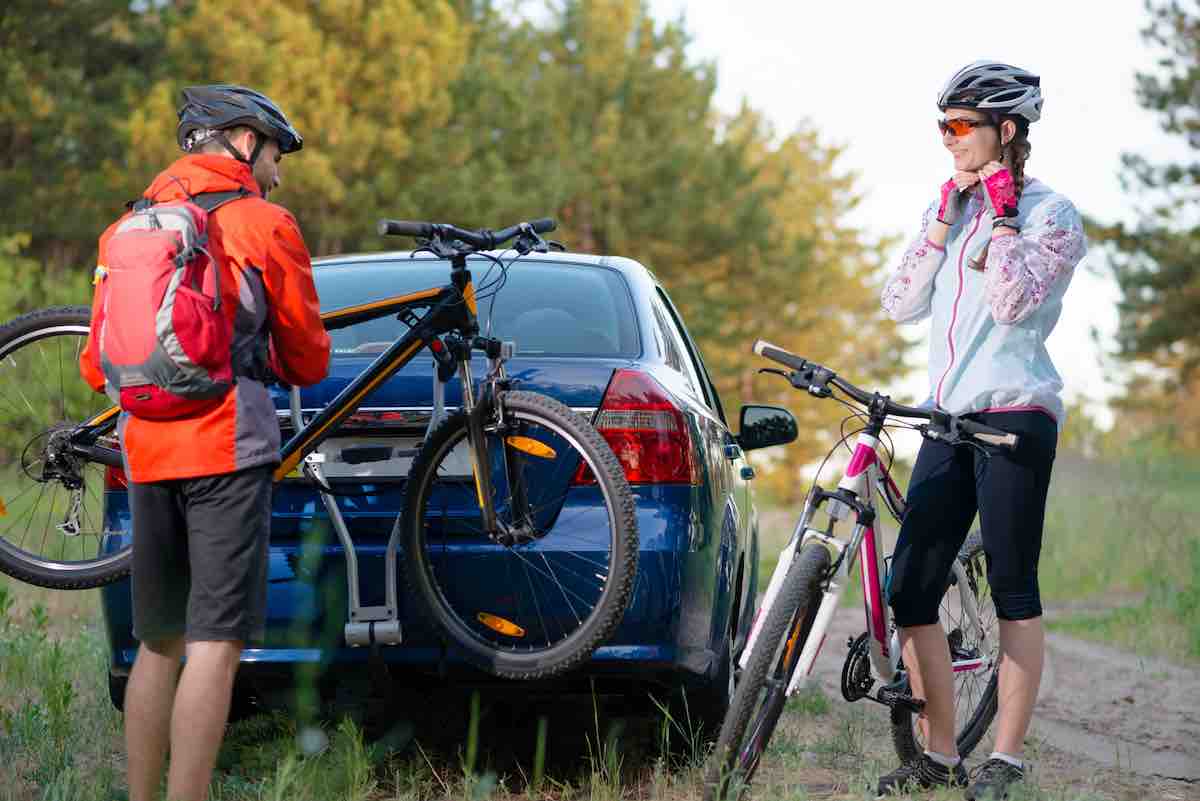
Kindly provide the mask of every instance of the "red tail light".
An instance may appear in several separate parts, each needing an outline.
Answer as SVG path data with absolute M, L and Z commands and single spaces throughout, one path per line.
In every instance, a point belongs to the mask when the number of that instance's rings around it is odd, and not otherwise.
M 700 484 L 700 474 L 693 452 L 693 447 L 686 418 L 661 385 L 650 376 L 637 370 L 621 369 L 616 372 L 605 394 L 596 422 L 596 428 L 602 434 L 617 457 L 630 483 L 669 483 Z M 581 464 L 572 483 L 581 484 L 595 483 L 591 471 Z
M 128 480 L 126 474 L 122 469 L 109 466 L 105 468 L 104 477 L 104 486 L 105 490 L 126 490 L 128 487 Z

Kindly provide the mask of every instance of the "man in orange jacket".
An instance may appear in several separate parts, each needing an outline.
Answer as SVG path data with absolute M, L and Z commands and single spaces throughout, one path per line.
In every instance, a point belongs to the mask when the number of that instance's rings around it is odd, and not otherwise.
M 311 385 L 325 378 L 331 346 L 321 321 L 308 251 L 293 215 L 265 198 L 280 181 L 279 158 L 302 147 L 302 138 L 275 104 L 257 92 L 237 86 L 219 85 L 184 89 L 177 140 L 186 154 L 156 177 L 143 196 L 153 202 L 175 201 L 202 193 L 247 190 L 253 194 L 220 207 L 209 218 L 209 250 L 220 270 L 221 306 L 233 328 L 234 386 L 216 407 L 195 416 L 169 420 L 146 420 L 122 413 L 118 426 L 128 479 L 133 531 L 132 585 L 134 634 L 141 642 L 124 701 L 130 801 L 150 801 L 157 796 L 168 742 L 171 756 L 166 796 L 174 801 L 204 800 L 228 717 L 234 679 L 244 643 L 264 636 L 272 473 L 279 460 L 280 434 L 275 407 L 263 381 L 269 371 L 289 384 Z M 80 359 L 81 374 L 97 392 L 105 389 L 95 328 Z M 120 220 L 100 237 L 100 265 L 105 264 L 106 246 Z

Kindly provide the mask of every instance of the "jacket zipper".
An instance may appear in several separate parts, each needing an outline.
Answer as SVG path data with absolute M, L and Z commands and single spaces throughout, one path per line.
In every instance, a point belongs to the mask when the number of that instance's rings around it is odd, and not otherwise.
M 948 328 L 947 339 L 950 352 L 950 360 L 947 367 L 938 383 L 937 391 L 935 395 L 935 404 L 941 408 L 942 390 L 944 382 L 955 362 L 956 356 L 953 337 L 954 329 L 957 318 L 957 310 L 963 289 L 963 260 L 971 239 L 978 230 L 983 211 L 982 207 L 975 217 L 974 224 L 963 245 L 960 249 L 957 266 L 958 276 L 958 285 L 952 309 L 952 316 Z

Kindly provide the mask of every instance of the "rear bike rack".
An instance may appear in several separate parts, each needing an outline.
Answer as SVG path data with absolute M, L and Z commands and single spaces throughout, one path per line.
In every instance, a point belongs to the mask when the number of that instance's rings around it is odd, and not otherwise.
M 402 629 L 398 615 L 397 561 L 400 532 L 399 517 L 388 542 L 385 559 L 385 603 L 381 606 L 364 606 L 361 601 L 358 561 L 353 541 L 334 495 L 320 488 L 329 486 L 322 466 L 329 460 L 326 454 L 315 451 L 304 457 L 302 469 L 315 481 L 324 507 L 343 550 L 346 562 L 349 619 L 344 626 L 344 637 L 346 644 L 352 647 L 390 645 L 399 645 L 402 641 Z M 445 382 L 441 381 L 435 369 L 433 379 L 433 410 L 425 436 L 445 417 Z M 299 388 L 293 386 L 290 392 L 290 413 L 293 426 L 298 432 L 304 425 Z M 404 451 L 388 451 L 384 457 L 416 457 L 418 448 Z M 377 655 L 377 648 L 373 648 L 373 656 Z
M 378 658 L 378 645 L 399 645 L 402 641 L 402 630 L 398 614 L 397 565 L 401 528 L 399 515 L 388 542 L 385 559 L 385 604 L 381 606 L 364 606 L 361 602 L 358 561 L 354 544 L 334 495 L 320 488 L 329 487 L 322 465 L 330 460 L 327 454 L 315 451 L 304 457 L 303 468 L 317 484 L 319 494 L 345 555 L 347 572 L 348 610 L 349 619 L 344 626 L 345 643 L 351 647 L 372 646 L 372 658 Z M 445 387 L 454 374 L 448 374 L 442 380 L 442 371 L 434 369 L 432 381 L 433 406 L 423 440 L 427 440 L 429 435 L 446 417 Z M 498 359 L 489 359 L 489 375 L 504 375 L 503 365 L 515 352 L 515 342 L 504 342 Z M 304 424 L 299 388 L 292 386 L 290 393 L 290 416 L 296 431 L 302 430 Z M 378 449 L 377 458 L 416 457 L 419 447 L 409 450 Z M 360 453 L 355 461 L 371 461 L 371 455 Z

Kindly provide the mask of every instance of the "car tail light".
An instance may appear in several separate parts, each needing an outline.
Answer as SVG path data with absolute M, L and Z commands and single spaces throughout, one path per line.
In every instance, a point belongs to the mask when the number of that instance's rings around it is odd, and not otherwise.
M 700 474 L 694 454 L 687 419 L 662 386 L 648 374 L 635 370 L 621 369 L 616 371 L 605 393 L 596 421 L 596 428 L 606 440 L 620 462 L 630 484 L 660 483 L 700 484 Z M 596 482 L 589 468 L 581 464 L 572 483 L 589 484 Z
M 124 471 L 120 468 L 109 466 L 105 468 L 104 477 L 104 486 L 105 490 L 126 490 L 128 487 L 128 480 Z

